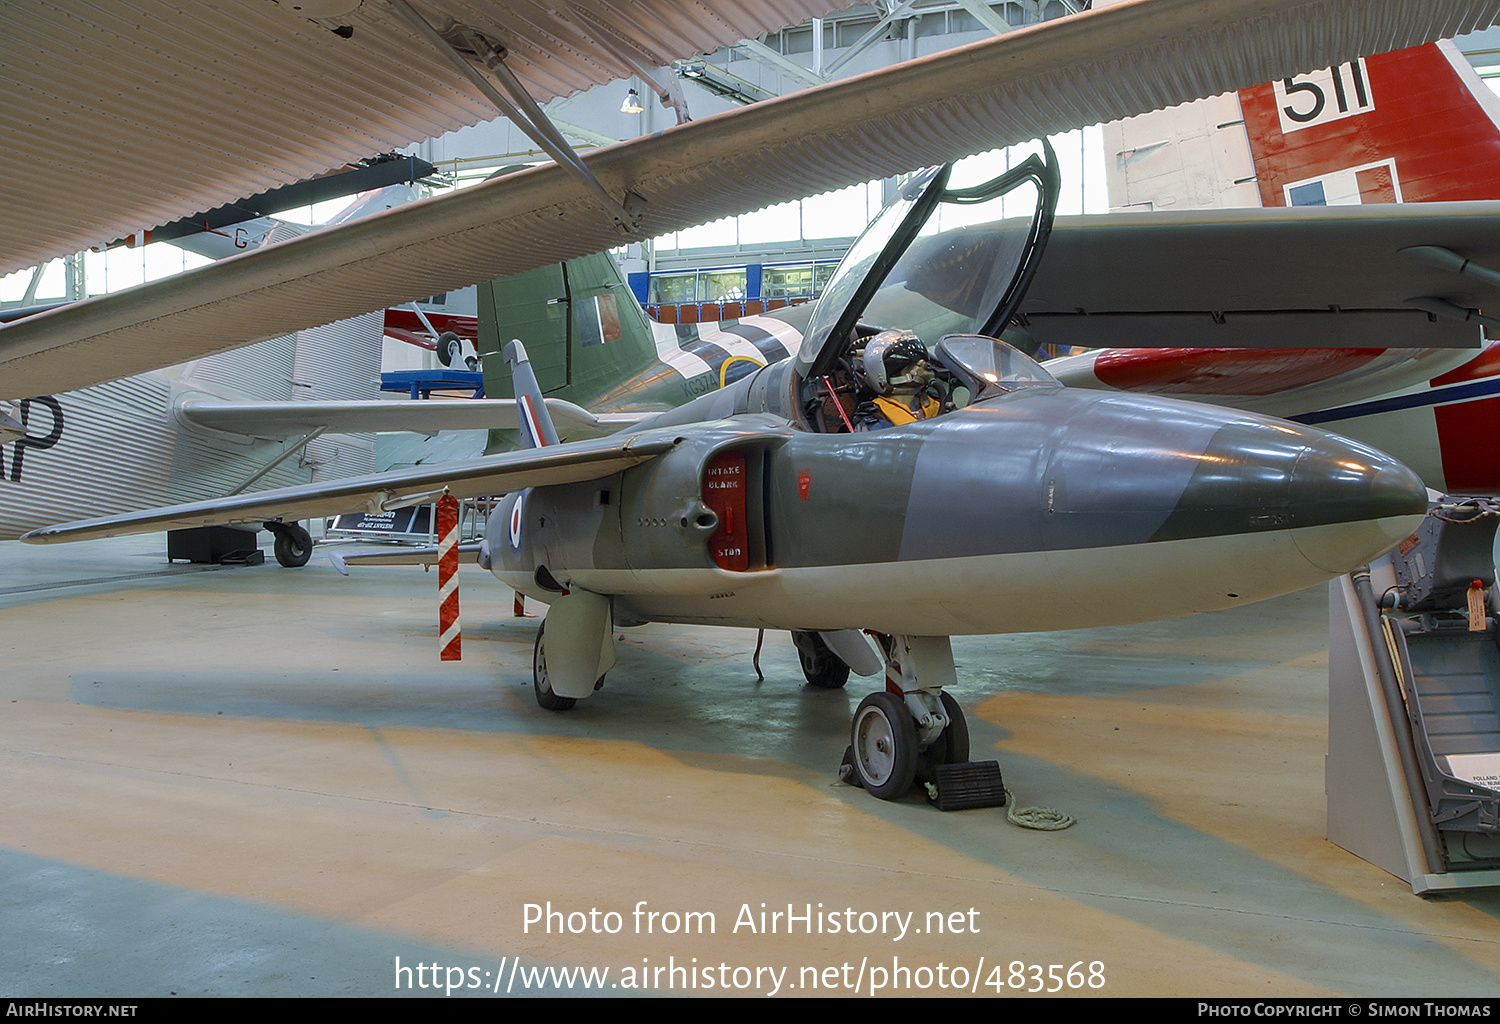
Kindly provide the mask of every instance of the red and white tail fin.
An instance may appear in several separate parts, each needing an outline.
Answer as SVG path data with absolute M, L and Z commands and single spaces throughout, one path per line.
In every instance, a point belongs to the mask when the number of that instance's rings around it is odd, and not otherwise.
M 1445 41 L 1352 61 L 1334 68 L 1238 91 L 1262 205 L 1275 206 L 1500 199 L 1500 102 L 1452 41 Z
M 1104 126 L 1111 206 L 1117 209 L 1204 208 L 1500 199 L 1500 99 L 1487 87 L 1454 43 L 1446 41 L 1375 56 Z
M 1104 126 L 1111 205 L 1117 209 L 1181 211 L 1224 207 L 1500 200 L 1500 103 L 1453 42 L 1443 42 L 1367 58 Z M 1379 335 L 1361 349 L 1099 349 L 1048 362 L 1048 368 L 1067 385 L 1114 390 L 1166 393 L 1305 419 L 1386 449 L 1413 467 L 1434 487 L 1466 493 L 1500 493 L 1500 458 L 1495 447 L 1481 442 L 1500 428 L 1500 341 L 1473 358 L 1467 350 L 1382 349 Z

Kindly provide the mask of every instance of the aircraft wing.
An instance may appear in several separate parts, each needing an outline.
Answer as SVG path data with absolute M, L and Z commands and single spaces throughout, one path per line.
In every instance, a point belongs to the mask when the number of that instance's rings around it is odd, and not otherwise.
M 1058 218 L 1039 269 L 1021 309 L 1036 341 L 1064 346 L 1173 348 L 1180 347 L 1478 348 L 1481 338 L 1475 313 L 1500 307 L 1500 201 L 1132 213 Z
M 404 400 L 329 402 L 232 402 L 192 399 L 178 406 L 178 415 L 197 426 L 251 436 L 277 438 L 296 436 L 319 430 L 345 433 L 403 431 L 430 435 L 449 430 L 519 429 L 517 406 L 514 399 Z M 545 404 L 561 437 L 605 434 L 640 421 L 648 414 L 593 414 L 572 402 L 548 398 Z
M 497 111 L 390 0 L 199 0 L 185 5 L 147 0 L 8 0 L 0 6 L 0 58 L 5 100 L 0 119 L 8 143 L 0 148 L 0 275 L 119 238 L 497 116 Z M 506 64 L 538 103 L 633 75 L 632 62 L 653 67 L 825 14 L 848 0 L 579 0 L 551 5 L 528 0 L 410 0 L 415 11 L 440 30 L 451 21 L 475 28 L 507 49 Z
M 436 547 L 418 548 L 407 548 L 351 554 L 332 553 L 331 559 L 336 569 L 346 576 L 348 566 L 420 566 L 429 567 L 439 565 L 440 549 Z M 460 562 L 478 562 L 483 548 L 480 542 L 457 545 L 457 555 Z
M 586 162 L 612 196 L 632 189 L 647 202 L 638 234 L 645 237 L 1086 124 L 1096 123 L 1479 27 L 1500 19 L 1500 0 L 1136 0 L 1022 29 L 954 50 L 744 107 L 593 152 Z M 78 388 L 607 248 L 621 241 L 582 184 L 554 165 L 545 165 L 240 256 L 166 280 L 54 310 L 0 329 L 0 397 L 24 397 Z
M 493 495 L 530 487 L 583 481 L 607 476 L 671 451 L 676 442 L 670 433 L 633 434 L 494 455 L 467 461 L 265 491 L 44 527 L 23 536 L 30 543 L 65 542 L 219 524 L 256 523 L 272 520 L 294 521 L 362 510 L 383 511 L 436 500 L 445 489 L 458 498 Z

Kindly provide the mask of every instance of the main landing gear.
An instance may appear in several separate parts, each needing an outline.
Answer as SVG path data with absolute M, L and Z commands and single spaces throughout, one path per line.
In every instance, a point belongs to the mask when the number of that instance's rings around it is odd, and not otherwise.
M 791 633 L 804 675 L 810 685 L 825 689 L 837 689 L 845 687 L 850 674 L 850 668 L 828 645 L 818 633 L 795 631 Z
M 538 705 L 544 709 L 554 711 L 568 711 L 576 705 L 576 699 L 558 696 L 552 689 L 547 670 L 544 641 L 545 621 L 539 625 L 534 647 L 533 669 L 534 673 L 534 692 Z
M 970 762 L 970 738 L 966 719 L 958 702 L 943 688 L 956 680 L 950 642 L 948 637 L 889 636 L 846 631 L 792 633 L 807 682 L 822 689 L 842 689 L 852 671 L 865 676 L 884 674 L 887 688 L 864 697 L 855 713 L 839 777 L 886 801 L 903 797 L 919 779 L 939 809 L 1003 805 L 1004 792 L 996 762 Z M 607 600 L 577 590 L 555 601 L 536 635 L 533 659 L 533 680 L 536 702 L 547 711 L 566 711 L 601 685 L 614 660 Z
M 603 686 L 605 675 L 615 663 L 609 600 L 601 595 L 576 590 L 554 600 L 546 618 L 539 625 L 534 644 L 533 677 L 535 697 L 541 707 L 550 711 L 566 711 Z

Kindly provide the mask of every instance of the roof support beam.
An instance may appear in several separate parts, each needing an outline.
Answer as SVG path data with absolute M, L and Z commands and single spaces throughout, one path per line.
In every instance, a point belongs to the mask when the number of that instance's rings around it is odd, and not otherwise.
M 982 0 L 957 0 L 958 5 L 974 17 L 985 28 L 993 34 L 997 35 L 1010 31 L 1012 26 L 998 15 L 990 5 Z
M 814 72 L 789 59 L 774 49 L 755 39 L 744 39 L 733 47 L 750 58 L 772 69 L 782 76 L 805 86 L 823 85 L 829 79 L 825 76 Z
M 672 109 L 679 125 L 692 119 L 679 81 L 671 71 L 655 65 L 626 39 L 579 7 L 570 13 L 588 26 L 596 42 L 632 69 L 640 80 L 657 95 L 662 106 Z
M 858 56 L 884 35 L 885 31 L 895 20 L 914 15 L 913 7 L 916 0 L 904 0 L 892 6 L 888 13 L 873 27 L 864 34 L 842 55 L 826 68 L 822 69 L 824 74 L 830 78 L 834 77 L 839 69 Z

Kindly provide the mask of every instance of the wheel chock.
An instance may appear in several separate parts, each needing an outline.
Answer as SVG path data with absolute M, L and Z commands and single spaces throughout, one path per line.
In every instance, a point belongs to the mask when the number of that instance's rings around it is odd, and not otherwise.
M 857 788 L 863 788 L 862 782 L 854 764 L 854 758 L 852 745 L 846 747 L 838 772 L 839 781 Z
M 942 811 L 1001 806 L 1006 805 L 1006 794 L 998 761 L 991 760 L 938 765 L 933 768 L 933 780 L 928 786 L 929 801 Z

